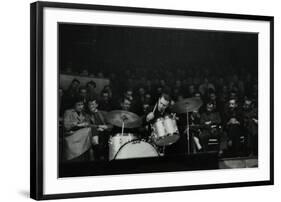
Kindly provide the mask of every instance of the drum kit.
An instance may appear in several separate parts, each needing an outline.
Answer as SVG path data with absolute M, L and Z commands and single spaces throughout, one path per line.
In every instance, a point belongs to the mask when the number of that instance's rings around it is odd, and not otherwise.
M 114 126 L 121 128 L 121 133 L 118 133 L 110 137 L 109 142 L 109 160 L 121 159 L 140 158 L 151 157 L 155 157 L 159 156 L 159 155 L 155 147 L 151 144 L 145 141 L 146 140 L 139 139 L 137 135 L 133 133 L 124 133 L 124 129 L 132 129 L 140 127 L 143 124 L 139 116 L 133 113 L 128 111 L 119 110 L 115 110 L 108 113 L 107 117 L 107 121 Z
M 137 115 L 131 112 L 120 110 L 115 110 L 107 113 L 107 121 L 114 126 L 121 128 L 121 133 L 118 133 L 110 137 L 108 144 L 109 144 L 109 160 L 138 158 L 157 157 L 164 155 L 160 153 L 159 147 L 163 147 L 171 145 L 178 141 L 180 137 L 175 115 L 167 115 L 163 117 L 159 118 L 151 125 L 152 133 L 149 140 L 144 139 L 140 139 L 137 134 L 131 133 L 124 133 L 124 129 L 134 129 L 139 127 L 143 124 L 141 118 Z M 196 98 L 189 98 L 176 103 L 172 106 L 172 111 L 179 114 L 182 113 L 187 113 L 187 118 L 189 112 L 193 111 L 199 108 L 202 104 L 201 100 Z M 188 141 L 189 139 L 189 130 L 185 130 L 187 131 Z M 188 120 L 187 122 L 187 129 L 188 127 Z

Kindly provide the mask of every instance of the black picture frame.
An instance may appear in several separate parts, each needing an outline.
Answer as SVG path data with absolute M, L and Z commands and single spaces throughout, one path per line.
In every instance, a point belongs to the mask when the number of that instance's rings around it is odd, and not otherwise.
M 177 10 L 171 10 L 129 7 L 110 6 L 68 3 L 46 2 L 36 2 L 31 4 L 30 11 L 30 45 L 31 49 L 30 56 L 31 65 L 30 74 L 30 83 L 31 87 L 30 91 L 31 95 L 30 100 L 30 178 L 30 194 L 31 198 L 38 200 L 87 197 L 113 195 L 147 193 L 161 192 L 180 191 L 204 189 L 253 186 L 266 185 L 274 185 L 274 108 L 274 23 L 274 17 L 270 16 L 247 15 L 205 12 L 201 12 Z M 53 8 L 70 9 L 91 10 L 112 11 L 136 13 L 159 14 L 173 16 L 173 15 L 182 16 L 207 17 L 213 18 L 236 19 L 243 20 L 266 21 L 270 23 L 270 180 L 262 181 L 255 181 L 236 183 L 229 183 L 185 186 L 165 187 L 159 188 L 160 187 L 138 189 L 122 190 L 85 192 L 73 193 L 68 193 L 64 194 L 60 193 L 48 195 L 43 193 L 43 128 L 43 107 L 44 103 L 43 90 L 43 44 L 44 40 L 43 35 L 43 26 L 44 20 L 43 9 L 47 7 Z

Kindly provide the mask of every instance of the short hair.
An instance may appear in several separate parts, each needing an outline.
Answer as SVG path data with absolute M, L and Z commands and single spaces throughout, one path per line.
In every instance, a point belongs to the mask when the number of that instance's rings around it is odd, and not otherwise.
M 102 90 L 100 94 L 103 95 L 105 93 L 109 94 L 110 93 L 106 90 Z
M 124 96 L 123 96 L 120 101 L 120 103 L 124 103 L 126 100 L 130 102 L 131 104 L 132 102 L 132 101 L 126 97 Z
M 86 86 L 93 85 L 95 87 L 96 87 L 96 83 L 92 80 L 88 82 L 87 82 Z
M 84 98 L 81 96 L 78 95 L 76 96 L 72 99 L 72 106 L 75 106 L 77 103 L 82 102 L 84 103 Z
M 80 84 L 80 81 L 78 79 L 74 78 L 71 82 L 72 83 L 76 82 Z
M 160 97 L 159 98 L 159 99 L 164 98 L 165 100 L 170 102 L 171 100 L 171 96 L 170 95 L 166 93 L 162 93 Z
M 90 96 L 89 98 L 88 96 L 87 103 L 91 102 L 96 101 L 97 105 L 99 102 L 99 101 L 97 97 L 95 96 Z

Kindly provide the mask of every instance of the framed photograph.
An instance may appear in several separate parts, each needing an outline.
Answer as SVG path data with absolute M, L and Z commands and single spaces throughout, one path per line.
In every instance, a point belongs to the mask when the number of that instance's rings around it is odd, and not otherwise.
M 273 185 L 273 75 L 274 17 L 268 16 L 156 9 L 48 2 L 36 2 L 31 4 L 31 177 L 31 197 L 36 200 L 126 194 L 161 192 L 246 186 Z

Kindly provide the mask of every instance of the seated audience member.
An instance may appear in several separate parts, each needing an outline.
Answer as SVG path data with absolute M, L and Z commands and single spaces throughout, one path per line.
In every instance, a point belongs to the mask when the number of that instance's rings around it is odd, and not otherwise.
M 191 83 L 188 87 L 187 98 L 193 97 L 195 92 L 195 86 L 192 84 Z
M 108 156 L 108 148 L 109 132 L 112 127 L 110 124 L 107 124 L 106 119 L 106 113 L 98 110 L 98 106 L 99 106 L 96 98 L 94 97 L 90 97 L 87 103 L 87 108 L 88 108 L 87 112 L 87 117 L 88 121 L 91 125 L 92 136 L 93 150 L 93 155 L 95 160 L 107 160 Z
M 210 88 L 208 95 L 207 100 L 213 104 L 213 111 L 218 111 L 220 106 L 218 106 L 219 104 L 217 100 L 216 92 L 211 89 Z
M 91 130 L 88 126 L 90 126 L 86 118 L 84 111 L 84 101 L 83 97 L 79 96 L 73 99 L 73 108 L 66 110 L 64 114 L 64 131 L 65 129 L 64 138 L 64 155 L 66 160 L 79 161 L 84 161 L 90 159 L 90 150 L 92 145 L 91 138 L 92 137 Z
M 89 75 L 88 70 L 85 69 L 81 71 L 80 76 L 88 76 Z
M 145 101 L 143 102 L 142 102 L 140 107 L 141 107 L 137 114 L 140 116 L 142 116 L 148 113 L 148 111 L 150 107 L 150 103 Z
M 242 109 L 242 127 L 245 138 L 247 145 L 247 149 L 249 154 L 252 155 L 257 155 L 258 153 L 258 113 L 257 109 L 254 105 L 253 101 L 250 99 L 246 97 L 244 100 L 244 103 Z
M 212 100 L 209 100 L 206 105 L 206 109 L 202 114 L 200 119 L 200 123 L 202 126 L 202 131 L 200 135 L 200 143 L 202 144 L 203 150 L 204 151 L 208 151 L 208 147 L 209 139 L 213 137 L 218 139 L 218 142 L 222 142 L 220 141 L 221 137 L 221 118 L 219 113 L 214 110 L 214 104 Z
M 82 86 L 79 88 L 79 95 L 83 100 L 83 101 L 86 106 L 87 101 L 89 97 L 88 92 L 86 87 Z
M 112 110 L 114 106 L 113 107 L 113 102 L 111 98 L 109 96 L 109 92 L 105 90 L 104 89 L 101 93 L 101 96 L 99 102 L 99 109 L 102 110 L 106 111 L 110 111 Z
M 130 107 L 128 111 L 130 111 L 136 113 L 138 112 L 138 100 L 134 97 L 133 92 L 133 90 L 131 89 L 127 89 L 124 94 L 124 99 L 122 99 L 123 101 L 121 102 L 121 106 L 124 100 L 127 104 L 128 99 L 130 102 Z
M 86 87 L 88 96 L 90 97 L 94 97 L 98 98 L 98 94 L 96 92 L 96 83 L 93 81 L 89 81 L 88 83 L 87 81 Z
M 131 100 L 125 97 L 123 97 L 123 99 L 122 97 L 120 101 L 119 99 L 119 105 L 116 110 L 121 110 L 131 112 L 135 113 L 131 110 L 132 106 L 131 104 L 132 104 Z M 120 134 L 122 132 L 122 128 L 120 127 L 114 126 L 112 130 L 112 134 L 114 135 L 116 134 Z M 123 132 L 126 133 L 136 133 L 136 129 L 134 128 L 130 129 L 132 128 L 124 128 Z
M 241 112 L 239 111 L 238 104 L 236 100 L 237 99 L 230 99 L 228 102 L 228 107 L 225 112 L 224 117 L 224 130 L 226 131 L 228 139 L 228 145 L 230 149 L 231 154 L 234 155 L 239 155 L 241 150 L 241 145 L 240 138 L 242 134 L 241 127 Z
M 61 105 L 62 111 L 66 111 L 64 110 L 68 109 L 72 107 L 72 102 L 75 96 L 76 98 L 77 94 L 78 96 L 79 90 L 80 81 L 76 79 L 73 79 L 68 88 L 64 93 L 64 94 L 61 99 L 62 99 L 62 101 Z
M 151 105 L 152 104 L 152 100 L 151 95 L 150 93 L 146 93 L 145 96 L 144 102 L 146 102 L 150 104 Z
M 72 69 L 73 68 L 67 67 L 64 73 L 67 74 L 73 74 Z
M 133 94 L 133 90 L 131 89 L 127 89 L 124 93 L 124 98 L 126 98 L 132 102 L 133 102 L 134 99 Z
M 199 86 L 199 92 L 203 95 L 205 95 L 208 91 L 210 89 L 215 90 L 215 86 L 211 83 L 209 82 L 208 78 L 204 78 L 204 82 Z
M 107 91 L 110 99 L 113 99 L 113 89 L 112 91 L 111 85 L 105 85 L 103 89 L 103 91 Z
M 132 113 L 132 99 L 127 97 L 123 97 L 120 101 L 120 104 L 119 109 L 126 111 L 131 111 Z
M 97 77 L 100 78 L 104 78 L 104 76 L 103 72 L 98 72 Z

